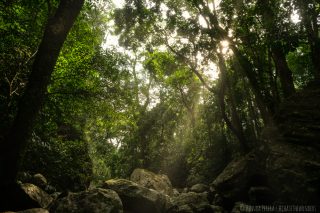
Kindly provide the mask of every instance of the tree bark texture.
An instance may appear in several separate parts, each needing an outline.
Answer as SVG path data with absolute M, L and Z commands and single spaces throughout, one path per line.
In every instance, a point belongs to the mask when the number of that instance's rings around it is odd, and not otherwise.
M 276 69 L 279 74 L 279 76 L 283 93 L 284 97 L 286 98 L 290 96 L 295 93 L 295 90 L 293 80 L 292 71 L 290 70 L 288 65 L 286 59 L 285 55 L 282 49 L 282 45 L 280 45 L 272 44 L 271 47 L 272 57 L 275 64 Z
M 46 94 L 48 85 L 62 46 L 84 3 L 84 0 L 61 0 L 54 16 L 49 19 L 45 29 L 44 34 L 34 61 L 26 90 L 20 100 L 18 106 L 18 111 L 12 125 L 11 130 L 5 138 L 4 142 L 0 145 L 0 180 L 1 184 L 9 184 L 15 181 L 18 170 L 19 160 L 20 156 L 24 149 L 31 134 L 37 115 L 43 104 Z
M 313 63 L 314 71 L 314 76 L 316 80 L 320 81 L 320 42 L 319 25 L 318 20 L 319 12 L 316 11 L 316 1 L 308 0 L 299 0 L 298 2 L 298 6 L 300 11 L 302 22 L 306 31 L 306 33 L 311 52 L 311 58 Z
M 234 94 L 230 85 L 227 73 L 227 69 L 225 63 L 225 61 L 221 53 L 218 53 L 219 64 L 220 74 L 221 85 L 220 86 L 220 92 L 218 93 L 219 99 L 219 103 L 222 116 L 225 122 L 229 129 L 233 132 L 237 139 L 238 139 L 241 150 L 244 153 L 248 153 L 249 149 L 245 135 L 243 129 L 239 115 L 237 111 L 236 106 Z M 231 114 L 232 120 L 229 119 L 227 113 L 226 114 L 225 100 L 225 96 L 228 90 L 229 94 L 231 110 Z
M 284 47 L 280 40 L 278 35 L 280 31 L 277 26 L 276 14 L 274 12 L 272 6 L 274 3 L 273 1 L 265 0 L 261 0 L 257 3 L 260 4 L 263 9 L 261 9 L 262 22 L 263 26 L 267 33 L 267 39 L 270 44 L 272 56 L 276 69 L 279 74 L 280 82 L 281 84 L 281 88 L 283 92 L 283 96 L 286 98 L 290 96 L 295 93 L 295 90 L 293 81 L 292 72 L 290 69 L 286 60 L 286 56 L 284 51 Z

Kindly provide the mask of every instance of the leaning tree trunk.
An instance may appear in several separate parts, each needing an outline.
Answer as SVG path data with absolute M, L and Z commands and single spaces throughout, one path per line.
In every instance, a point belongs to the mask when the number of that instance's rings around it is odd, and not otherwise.
M 25 92 L 21 98 L 18 105 L 18 111 L 13 123 L 11 130 L 5 138 L 4 142 L 0 146 L 0 183 L 4 185 L 9 184 L 15 181 L 18 169 L 19 159 L 26 145 L 35 122 L 38 113 L 44 101 L 44 100 L 51 75 L 53 71 L 61 48 L 84 3 L 84 0 L 61 0 L 54 16 L 48 20 L 41 43 L 36 56 Z

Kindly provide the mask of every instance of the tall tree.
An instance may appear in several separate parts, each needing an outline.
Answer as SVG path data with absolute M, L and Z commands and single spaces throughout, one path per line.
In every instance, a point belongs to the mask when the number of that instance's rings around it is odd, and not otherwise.
M 19 162 L 19 158 L 27 142 L 35 122 L 38 113 L 44 101 L 49 82 L 62 46 L 84 3 L 84 0 L 61 0 L 54 16 L 49 19 L 45 29 L 44 34 L 33 64 L 31 74 L 28 80 L 28 84 L 26 89 L 18 104 L 18 111 L 10 131 L 1 144 L 0 163 L 0 183 L 5 185 L 15 181 L 18 169 Z
M 257 4 L 262 17 L 262 24 L 265 29 L 267 33 L 267 39 L 270 44 L 270 48 L 275 66 L 276 69 L 279 74 L 279 76 L 284 97 L 287 97 L 291 95 L 295 92 L 293 81 L 292 72 L 290 69 L 286 60 L 286 54 L 284 50 L 285 49 L 284 44 L 283 46 L 284 41 L 282 41 L 283 37 L 280 37 L 280 33 L 281 31 L 278 26 L 277 22 L 283 21 L 281 20 L 277 20 L 277 13 L 280 7 L 275 1 L 264 1 L 258 0 Z
M 295 3 L 297 8 L 300 12 L 303 27 L 305 28 L 305 32 L 311 51 L 311 58 L 313 63 L 314 69 L 314 75 L 316 80 L 320 80 L 320 56 L 319 51 L 320 53 L 320 37 L 319 30 L 320 22 L 319 24 L 320 5 L 319 1 L 315 0 L 296 0 Z

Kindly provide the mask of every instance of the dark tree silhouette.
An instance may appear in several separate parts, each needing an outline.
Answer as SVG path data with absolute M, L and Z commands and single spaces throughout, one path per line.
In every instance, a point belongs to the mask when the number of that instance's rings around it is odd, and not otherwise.
M 6 185 L 15 181 L 18 169 L 20 155 L 24 150 L 33 127 L 38 113 L 44 101 L 48 85 L 58 57 L 61 48 L 84 3 L 84 0 L 61 0 L 54 16 L 49 19 L 45 29 L 43 37 L 33 64 L 31 74 L 28 80 L 28 85 L 18 104 L 18 111 L 10 131 L 3 142 L 0 147 L 0 181 L 2 185 Z

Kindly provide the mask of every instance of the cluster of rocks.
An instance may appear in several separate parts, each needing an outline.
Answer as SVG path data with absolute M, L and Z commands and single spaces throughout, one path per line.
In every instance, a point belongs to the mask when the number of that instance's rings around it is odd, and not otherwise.
M 186 212 L 223 212 L 223 208 L 212 204 L 213 198 L 212 191 L 209 186 L 202 184 L 197 184 L 188 189 L 179 190 L 173 188 L 169 179 L 166 175 L 158 174 L 142 169 L 135 169 L 129 180 L 125 179 L 113 179 L 105 181 L 100 187 L 89 189 L 85 191 L 77 192 L 59 193 L 55 192 L 50 194 L 40 188 L 48 189 L 48 185 L 46 180 L 41 174 L 35 174 L 32 178 L 24 179 L 33 183 L 19 183 L 19 193 L 23 195 L 23 201 L 20 199 L 15 202 L 23 202 L 25 205 L 20 205 L 15 209 L 4 209 L 6 210 L 13 210 L 20 213 L 63 213 L 68 212 L 73 213 L 93 213 L 108 212 L 112 213 L 121 212 L 146 213 L 150 212 L 159 213 L 166 212 L 171 213 Z M 23 208 L 29 208 L 24 211 Z M 8 211 L 6 213 L 13 212 Z
M 65 196 L 54 201 L 50 206 L 50 212 L 55 212 L 59 213 L 66 212 L 113 212 L 148 213 L 150 212 L 159 213 L 167 212 L 168 213 L 217 212 L 225 212 L 222 207 L 213 205 L 213 196 L 209 186 L 202 184 L 197 184 L 188 189 L 174 189 L 169 179 L 166 175 L 153 173 L 144 169 L 135 169 L 131 175 L 130 180 L 124 179 L 113 179 L 105 181 L 103 185 L 99 188 L 95 188 L 84 192 L 74 193 L 69 193 Z
M 4 209 L 0 210 L 11 210 L 22 213 L 63 213 L 67 212 L 74 213 L 95 213 L 106 212 L 115 213 L 119 212 L 136 213 L 188 213 L 197 212 L 201 213 L 220 212 L 246 212 L 241 210 L 251 205 L 270 205 L 293 204 L 313 205 L 319 204 L 320 196 L 320 156 L 315 154 L 313 149 L 277 141 L 277 143 L 270 142 L 252 151 L 245 156 L 231 162 L 217 178 L 209 185 L 199 183 L 185 189 L 174 189 L 166 175 L 158 174 L 142 169 L 135 169 L 129 180 L 125 179 L 113 179 L 105 181 L 100 187 L 89 189 L 85 191 L 62 193 L 53 192 L 42 175 L 38 174 L 29 179 L 30 183 L 20 183 L 19 190 L 15 191 L 14 200 L 22 205 L 15 209 Z

